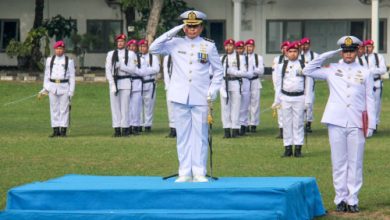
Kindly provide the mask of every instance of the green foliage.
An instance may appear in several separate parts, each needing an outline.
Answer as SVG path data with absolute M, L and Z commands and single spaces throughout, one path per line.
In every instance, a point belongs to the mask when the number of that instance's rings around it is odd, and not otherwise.
M 146 0 L 121 0 L 122 7 L 125 8 L 129 7 L 133 7 L 137 9 L 141 9 L 150 8 L 150 1 Z
M 45 20 L 43 24 L 43 25 L 47 30 L 50 37 L 56 36 L 55 37 L 57 41 L 62 39 L 66 37 L 70 37 L 71 36 L 73 32 L 77 32 L 77 26 L 75 22 L 74 22 L 70 16 L 69 19 L 65 19 L 64 17 L 60 15 L 56 15 L 50 19 Z

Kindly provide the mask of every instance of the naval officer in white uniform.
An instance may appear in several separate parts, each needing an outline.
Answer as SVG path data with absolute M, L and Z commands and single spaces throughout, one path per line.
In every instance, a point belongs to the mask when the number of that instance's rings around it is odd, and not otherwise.
M 53 134 L 49 137 L 65 137 L 69 123 L 69 103 L 74 93 L 75 87 L 75 68 L 73 60 L 64 55 L 65 47 L 65 43 L 62 41 L 57 41 L 54 46 L 55 51 L 55 55 L 51 57 L 47 58 L 45 68 L 43 90 L 39 93 L 48 93 L 49 95 L 50 106 L 51 126 L 53 129 Z
M 343 36 L 338 42 L 342 49 L 324 53 L 307 64 L 304 70 L 304 75 L 315 78 L 326 80 L 329 86 L 330 93 L 328 101 L 323 115 L 322 122 L 328 126 L 329 140 L 331 148 L 331 154 L 333 174 L 333 182 L 336 194 L 334 201 L 336 205 L 336 210 L 341 211 L 358 212 L 358 194 L 363 182 L 363 158 L 365 143 L 365 138 L 371 136 L 375 127 L 376 120 L 375 111 L 375 104 L 373 92 L 373 79 L 368 70 L 362 66 L 355 62 L 358 46 L 362 42 L 354 36 Z M 322 63 L 327 59 L 332 57 L 340 52 L 342 50 L 341 55 L 343 59 L 343 63 L 333 63 L 328 67 L 321 68 Z M 368 123 L 363 123 L 363 115 L 368 115 Z M 363 114 L 366 110 L 367 114 Z
M 177 134 L 177 145 L 179 164 L 179 177 L 175 182 L 207 182 L 206 174 L 206 170 L 208 146 L 208 125 L 207 121 L 208 109 L 208 99 L 213 100 L 215 99 L 222 82 L 222 67 L 216 47 L 214 43 L 199 36 L 203 29 L 202 23 L 206 16 L 203 12 L 190 10 L 185 12 L 180 16 L 183 20 L 184 24 L 175 27 L 156 39 L 150 46 L 150 53 L 157 54 L 171 55 L 173 64 L 172 74 L 168 92 L 168 99 L 173 103 L 175 122 Z M 174 37 L 181 30 L 185 32 L 185 37 Z M 211 65 L 213 76 L 210 83 L 209 69 Z

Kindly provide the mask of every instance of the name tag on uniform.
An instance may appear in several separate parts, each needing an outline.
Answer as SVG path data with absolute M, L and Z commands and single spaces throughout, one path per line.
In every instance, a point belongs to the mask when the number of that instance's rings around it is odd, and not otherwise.
M 339 69 L 337 69 L 337 72 L 335 74 L 336 76 L 343 77 L 342 71 Z
M 178 53 L 182 54 L 186 54 L 186 52 L 184 51 L 178 51 Z

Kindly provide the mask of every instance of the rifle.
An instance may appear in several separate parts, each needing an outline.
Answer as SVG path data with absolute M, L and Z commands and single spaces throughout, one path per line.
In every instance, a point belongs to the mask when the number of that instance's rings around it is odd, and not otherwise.
M 113 77 L 116 90 L 115 95 L 116 97 L 119 91 L 118 90 L 118 85 L 117 87 L 118 81 L 118 74 L 119 70 L 120 69 L 116 68 L 116 62 L 119 62 L 118 51 L 116 50 L 115 49 L 112 57 L 112 67 L 114 70 L 114 72 Z
M 68 128 L 68 134 L 70 134 L 71 122 L 71 115 L 72 103 L 72 99 L 69 95 L 68 100 L 69 98 L 69 102 L 68 106 L 69 108 L 68 121 L 69 119 Z

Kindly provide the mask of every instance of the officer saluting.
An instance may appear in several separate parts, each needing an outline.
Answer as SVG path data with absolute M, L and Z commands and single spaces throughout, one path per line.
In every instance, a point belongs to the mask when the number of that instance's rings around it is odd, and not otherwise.
M 343 63 L 333 63 L 328 67 L 324 68 L 320 68 L 323 62 L 336 54 L 341 50 L 330 51 L 322 54 L 307 65 L 304 70 L 304 74 L 311 77 L 326 80 L 329 86 L 330 94 L 323 116 L 322 122 L 328 126 L 329 140 L 331 148 L 331 154 L 333 173 L 333 182 L 336 193 L 334 201 L 337 206 L 335 210 L 340 211 L 358 212 L 358 194 L 362 185 L 363 172 L 362 168 L 363 164 L 363 156 L 365 144 L 365 137 L 371 136 L 375 127 L 375 110 L 373 90 L 373 79 L 368 70 L 355 62 L 358 46 L 362 42 L 353 36 L 343 36 L 338 42 L 342 49 L 341 55 L 343 59 Z
M 130 91 L 131 87 L 130 78 L 130 72 L 126 72 L 120 69 L 121 65 L 125 65 L 132 69 L 132 72 L 135 72 L 135 68 L 136 56 L 134 52 L 126 50 L 125 46 L 126 42 L 126 37 L 123 33 L 115 37 L 117 45 L 117 49 L 108 52 L 105 65 L 106 77 L 109 83 L 110 99 L 111 108 L 112 116 L 112 125 L 114 129 L 114 137 L 127 136 L 130 134 L 129 127 L 129 111 Z
M 50 137 L 66 136 L 67 129 L 69 122 L 69 108 L 70 100 L 74 93 L 75 87 L 75 70 L 74 61 L 67 56 L 64 55 L 65 45 L 63 41 L 57 41 L 54 46 L 55 51 L 55 55 L 51 57 L 47 58 L 45 68 L 43 89 L 40 93 L 48 92 L 49 94 L 50 107 L 51 125 L 53 128 L 53 133 Z
M 222 79 L 222 67 L 215 44 L 199 36 L 203 29 L 202 23 L 206 16 L 204 13 L 190 10 L 185 12 L 180 16 L 183 20 L 184 24 L 175 27 L 156 39 L 150 46 L 150 52 L 160 54 L 171 55 L 173 64 L 172 74 L 168 92 L 168 99 L 173 102 L 177 135 L 177 144 L 179 164 L 179 177 L 175 182 L 207 182 L 206 172 L 208 137 L 207 110 L 208 112 L 208 99 L 214 100 L 221 85 Z M 185 34 L 184 38 L 174 36 L 182 29 Z M 211 65 L 213 77 L 210 83 L 209 69 Z

